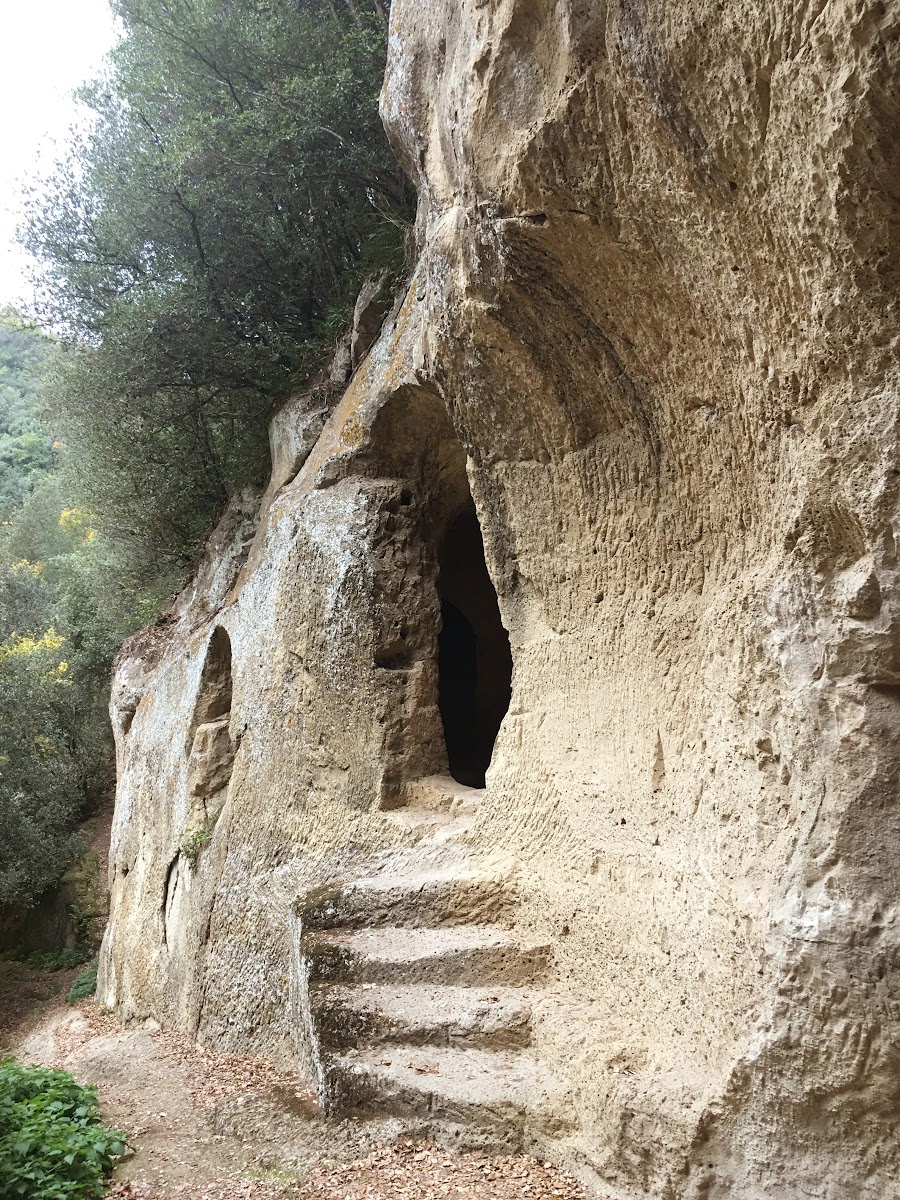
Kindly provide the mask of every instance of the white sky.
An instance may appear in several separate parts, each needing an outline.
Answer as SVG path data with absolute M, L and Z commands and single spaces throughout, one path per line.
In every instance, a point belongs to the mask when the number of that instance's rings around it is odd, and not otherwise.
M 69 128 L 79 119 L 78 108 L 70 96 L 73 89 L 96 73 L 115 38 L 115 28 L 107 0 L 0 0 L 0 306 L 26 299 L 29 293 L 25 277 L 26 255 L 15 243 L 22 183 L 39 170 L 44 173 L 64 149 Z

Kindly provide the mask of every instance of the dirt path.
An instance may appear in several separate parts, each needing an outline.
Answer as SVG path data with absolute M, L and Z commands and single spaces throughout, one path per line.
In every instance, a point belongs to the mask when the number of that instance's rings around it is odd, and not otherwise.
M 33 1028 L 8 1031 L 4 1040 L 22 1061 L 68 1069 L 80 1082 L 96 1085 L 107 1124 L 125 1131 L 136 1152 L 118 1169 L 111 1196 L 123 1200 L 431 1200 L 583 1200 L 585 1193 L 568 1175 L 524 1157 L 453 1156 L 428 1145 L 398 1139 L 399 1128 L 390 1122 L 325 1122 L 309 1095 L 297 1090 L 296 1082 L 253 1060 L 207 1053 L 177 1036 L 144 1028 L 125 1028 L 87 1002 L 72 1010 L 53 997 L 43 999 L 44 1012 Z

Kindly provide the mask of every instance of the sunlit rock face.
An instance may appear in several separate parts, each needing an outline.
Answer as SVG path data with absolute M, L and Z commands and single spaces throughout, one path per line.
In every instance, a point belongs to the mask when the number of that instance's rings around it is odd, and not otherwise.
M 419 186 L 418 262 L 410 285 L 340 399 L 298 396 L 272 426 L 277 473 L 260 509 L 246 496 L 226 519 L 168 624 L 125 647 L 112 695 L 120 768 L 112 863 L 112 915 L 103 953 L 100 996 L 128 1019 L 150 1016 L 221 1046 L 316 1068 L 298 944 L 298 902 L 316 889 L 368 873 L 455 861 L 516 881 L 516 933 L 553 941 L 553 982 L 533 1013 L 534 1051 L 565 1086 L 576 1114 L 547 1149 L 626 1198 L 884 1200 L 897 1187 L 900 1095 L 900 680 L 896 534 L 898 495 L 894 207 L 897 27 L 885 5 L 437 0 L 394 0 L 383 113 L 394 148 Z M 475 788 L 487 780 L 470 817 L 439 839 L 409 819 L 421 780 L 448 773 Z M 192 865 L 178 847 L 196 829 L 205 830 Z M 509 636 L 511 685 L 491 603 Z M 228 679 L 209 705 L 228 639 Z

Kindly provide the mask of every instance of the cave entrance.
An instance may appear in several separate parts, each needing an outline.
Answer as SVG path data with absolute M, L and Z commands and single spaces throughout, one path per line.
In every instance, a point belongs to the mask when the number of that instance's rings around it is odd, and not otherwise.
M 442 806 L 453 789 L 442 791 L 449 773 L 458 784 L 484 789 L 495 741 L 511 699 L 512 655 L 496 592 L 487 567 L 483 537 L 469 485 L 466 454 L 441 397 L 433 388 L 401 387 L 381 407 L 373 424 L 371 438 L 358 460 L 368 477 L 368 490 L 380 502 L 372 545 L 374 597 L 374 664 L 379 673 L 379 722 L 384 771 L 379 784 L 379 804 L 382 809 Z
M 509 639 L 501 619 L 497 596 L 486 566 L 483 539 L 472 499 L 448 525 L 439 546 L 437 587 L 441 608 L 441 626 L 438 638 L 438 698 L 450 773 L 458 782 L 471 787 L 483 788 L 497 733 L 510 704 L 512 661 Z

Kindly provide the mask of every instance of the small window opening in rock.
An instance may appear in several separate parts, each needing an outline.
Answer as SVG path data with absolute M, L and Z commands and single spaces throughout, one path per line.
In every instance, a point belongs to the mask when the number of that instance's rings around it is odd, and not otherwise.
M 511 698 L 512 659 L 508 635 L 502 624 L 497 597 L 486 566 L 483 541 L 474 506 L 470 504 L 449 526 L 440 546 L 438 588 L 441 604 L 442 626 L 438 641 L 439 701 L 450 771 L 458 783 L 483 789 L 497 734 Z
M 189 759 L 188 784 L 190 793 L 200 803 L 219 792 L 228 784 L 232 771 L 236 747 L 231 738 L 230 727 L 233 688 L 231 643 L 227 632 L 218 626 L 211 636 L 204 663 L 196 702 L 187 740 Z
M 223 627 L 216 627 L 210 640 L 203 668 L 192 725 L 192 733 L 200 725 L 214 721 L 229 715 L 232 703 L 232 655 L 230 638 Z

